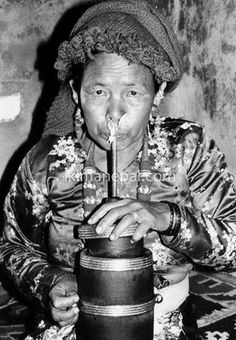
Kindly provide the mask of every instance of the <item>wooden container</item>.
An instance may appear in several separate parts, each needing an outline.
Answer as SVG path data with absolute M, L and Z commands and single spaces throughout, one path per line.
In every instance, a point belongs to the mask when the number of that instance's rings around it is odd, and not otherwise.
M 153 277 L 152 256 L 150 251 L 143 248 L 142 255 L 137 257 L 121 258 L 112 258 L 92 256 L 87 248 L 81 252 L 80 259 L 78 278 L 80 301 L 80 314 L 78 326 L 78 331 L 79 339 L 84 340 L 90 340 L 94 339 L 99 340 L 119 340 L 123 339 L 132 340 L 153 340 L 153 308 L 154 304 L 153 287 Z
M 153 340 L 153 311 L 143 313 L 136 316 L 112 317 L 82 313 L 81 312 L 78 326 L 78 336 L 80 340 Z
M 115 258 L 129 258 L 142 256 L 144 250 L 143 245 L 143 239 L 138 242 L 132 243 L 131 244 L 130 239 L 137 227 L 136 225 L 129 227 L 118 239 L 114 241 L 110 241 L 109 237 L 111 233 L 114 228 L 114 226 L 109 227 L 103 235 L 98 235 L 95 230 L 95 225 L 82 224 L 77 229 L 78 238 L 86 240 L 86 247 L 88 250 L 89 254 L 93 256 Z

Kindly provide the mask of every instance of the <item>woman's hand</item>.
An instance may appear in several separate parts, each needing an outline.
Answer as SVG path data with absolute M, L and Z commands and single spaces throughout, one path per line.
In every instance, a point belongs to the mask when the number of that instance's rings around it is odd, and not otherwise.
M 168 228 L 170 219 L 170 213 L 168 204 L 160 202 L 148 202 L 132 199 L 124 199 L 120 200 L 112 201 L 102 205 L 91 217 L 88 221 L 89 224 L 94 224 L 98 223 L 96 227 L 96 232 L 101 235 L 107 228 L 116 223 L 116 225 L 110 236 L 110 240 L 115 240 L 131 225 L 138 224 L 136 229 L 132 237 L 132 241 L 136 242 L 145 236 L 147 232 L 152 230 L 163 231 Z
M 79 311 L 77 304 L 79 300 L 79 297 L 77 293 L 78 290 L 76 278 L 70 277 L 65 277 L 55 284 L 49 293 L 50 304 L 51 314 L 54 320 L 61 326 L 71 325 L 75 324 L 78 319 L 78 315 Z

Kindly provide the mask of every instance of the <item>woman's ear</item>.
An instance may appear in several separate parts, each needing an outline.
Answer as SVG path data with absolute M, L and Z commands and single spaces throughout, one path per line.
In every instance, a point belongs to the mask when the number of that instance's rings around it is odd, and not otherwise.
M 72 80 L 69 80 L 69 84 L 72 92 L 72 97 L 76 105 L 77 104 L 78 106 L 79 100 L 78 94 L 74 87 L 74 80 L 70 79 Z

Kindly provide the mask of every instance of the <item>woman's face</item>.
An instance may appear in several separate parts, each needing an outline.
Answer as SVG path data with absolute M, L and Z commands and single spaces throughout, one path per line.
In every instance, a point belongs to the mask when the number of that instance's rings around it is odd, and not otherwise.
M 145 131 L 148 121 L 150 112 L 155 94 L 153 77 L 149 69 L 144 66 L 130 63 L 124 58 L 115 54 L 98 54 L 95 58 L 87 67 L 84 71 L 81 86 L 80 97 L 81 107 L 83 112 L 87 130 L 90 136 L 96 142 L 103 148 L 107 150 L 111 147 L 108 142 L 109 132 L 107 124 L 109 120 L 119 121 L 119 129 L 117 135 L 117 150 L 123 150 L 139 142 Z

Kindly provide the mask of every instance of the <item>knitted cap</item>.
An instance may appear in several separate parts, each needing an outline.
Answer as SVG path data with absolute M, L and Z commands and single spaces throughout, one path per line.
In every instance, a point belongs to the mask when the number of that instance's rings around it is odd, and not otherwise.
M 181 78 L 183 70 L 178 45 L 173 32 L 167 22 L 155 8 L 145 1 L 141 0 L 110 0 L 98 4 L 91 7 L 81 16 L 71 32 L 69 41 L 66 41 L 61 44 L 58 51 L 58 57 L 54 67 L 59 70 L 58 75 L 59 79 L 63 81 L 62 87 L 49 110 L 44 131 L 44 135 L 54 134 L 59 135 L 64 135 L 73 131 L 73 118 L 75 107 L 70 94 L 67 81 L 74 64 L 79 63 L 86 63 L 86 58 L 92 54 L 93 50 L 101 52 L 116 53 L 135 63 L 141 63 L 150 68 L 154 75 L 158 83 L 165 81 L 167 82 L 167 92 L 173 90 L 177 85 Z
M 147 2 L 142 0 L 115 0 L 113 1 L 108 1 L 97 4 L 87 10 L 78 21 L 71 32 L 70 39 L 77 35 L 79 31 L 85 26 L 89 27 L 91 19 L 98 18 L 100 15 L 105 26 L 106 22 L 105 14 L 111 13 L 128 14 L 138 22 L 142 27 L 142 29 L 146 31 L 154 38 L 152 43 L 158 43 L 166 53 L 170 59 L 172 64 L 178 73 L 178 80 L 181 78 L 183 70 L 182 60 L 181 59 L 179 46 L 176 37 L 167 20 L 157 10 L 157 9 Z M 146 35 L 147 40 L 151 39 Z M 122 33 L 122 24 L 120 30 Z

